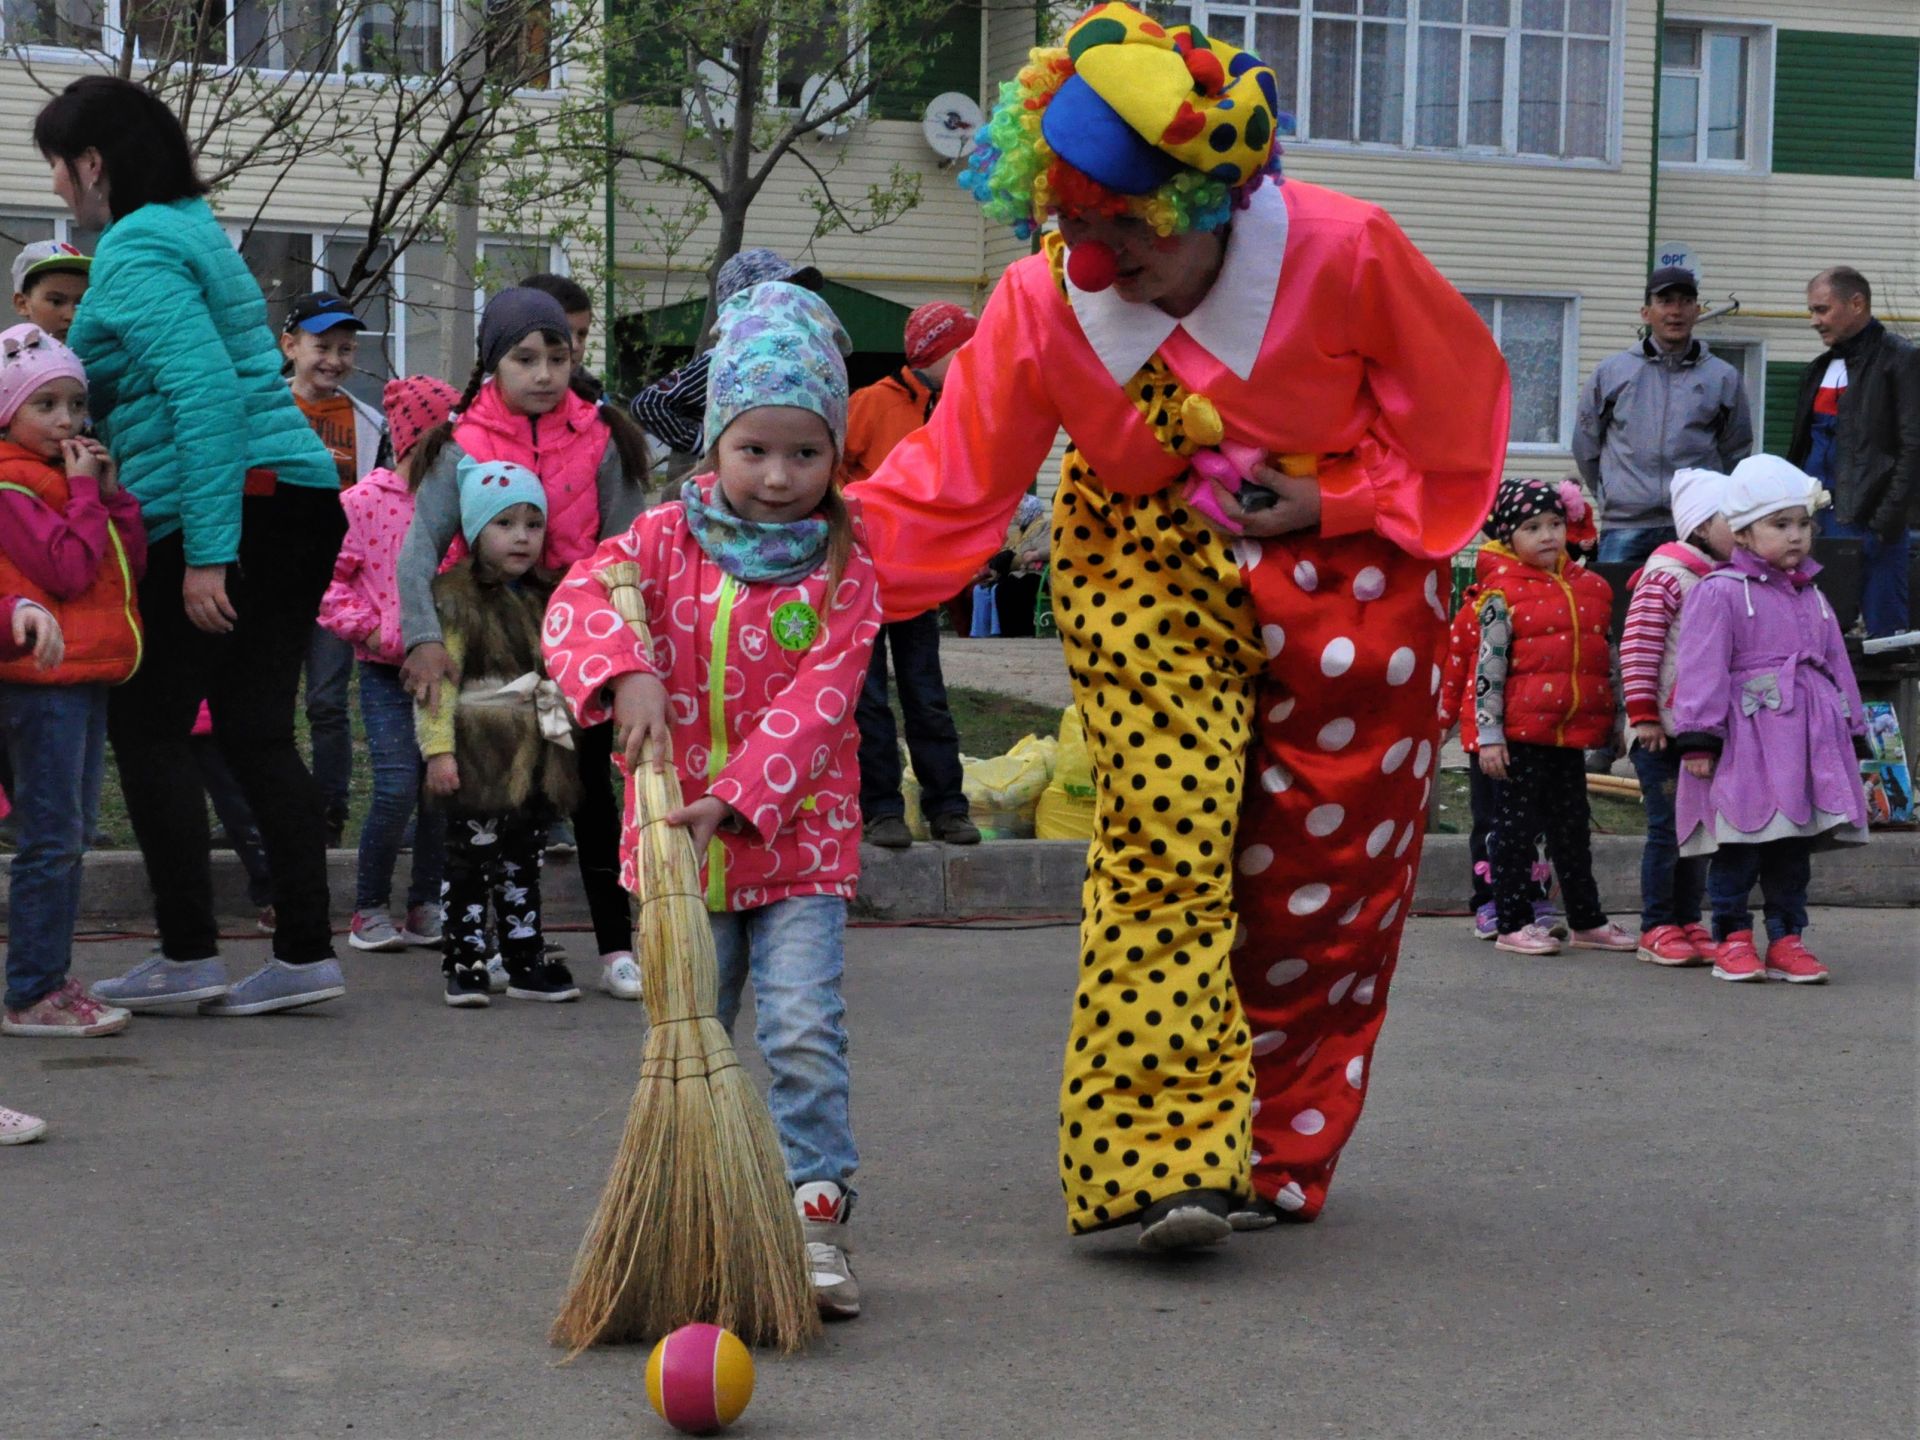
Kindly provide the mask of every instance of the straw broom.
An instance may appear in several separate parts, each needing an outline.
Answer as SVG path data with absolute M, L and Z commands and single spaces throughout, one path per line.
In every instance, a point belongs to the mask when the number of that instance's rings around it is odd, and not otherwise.
M 693 1321 L 723 1325 L 748 1343 L 795 1351 L 818 1333 L 819 1321 L 802 1235 L 769 1112 L 717 1018 L 717 965 L 695 853 L 686 830 L 663 822 L 683 801 L 673 766 L 655 769 L 651 747 L 632 777 L 638 836 L 634 883 L 639 905 L 636 944 L 650 1026 L 622 1143 L 574 1266 L 567 1298 L 550 1335 L 573 1356 L 590 1345 L 652 1339 Z M 643 646 L 650 643 L 636 564 L 618 563 L 595 574 Z

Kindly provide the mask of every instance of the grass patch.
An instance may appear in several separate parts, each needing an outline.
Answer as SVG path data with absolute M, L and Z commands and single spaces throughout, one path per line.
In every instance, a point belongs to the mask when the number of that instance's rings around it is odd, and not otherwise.
M 947 694 L 958 732 L 961 752 L 970 756 L 988 758 L 1006 753 L 1023 737 L 1030 734 L 1044 737 L 1058 735 L 1061 716 L 1060 709 L 1021 698 L 968 687 L 950 687 Z

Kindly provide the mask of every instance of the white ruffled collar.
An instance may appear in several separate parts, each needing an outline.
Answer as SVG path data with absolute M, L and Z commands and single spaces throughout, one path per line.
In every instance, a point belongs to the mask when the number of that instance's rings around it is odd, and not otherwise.
M 1127 302 L 1113 289 L 1086 293 L 1068 281 L 1070 304 L 1089 343 L 1114 381 L 1125 384 L 1178 328 L 1242 380 L 1250 379 L 1273 311 L 1290 222 L 1282 186 L 1269 181 L 1253 194 L 1247 209 L 1235 213 L 1220 274 L 1198 308 L 1181 320 L 1151 304 Z

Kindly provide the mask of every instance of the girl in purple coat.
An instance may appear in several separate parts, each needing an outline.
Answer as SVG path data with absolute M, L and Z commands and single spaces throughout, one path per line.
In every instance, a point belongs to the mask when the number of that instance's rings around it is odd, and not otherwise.
M 1759 454 L 1740 463 L 1729 478 L 1724 512 L 1738 543 L 1731 560 L 1696 584 L 1681 609 L 1674 745 L 1685 758 L 1677 799 L 1681 855 L 1711 855 L 1707 886 L 1720 950 L 1712 973 L 1722 980 L 1823 983 L 1829 972 L 1802 943 L 1813 849 L 1866 842 L 1867 813 L 1856 757 L 1865 733 L 1863 709 L 1836 617 L 1813 581 L 1820 567 L 1808 558 L 1820 488 L 1813 479 L 1781 458 Z M 1748 901 L 1756 879 L 1762 889 L 1768 937 L 1764 964 L 1756 950 Z

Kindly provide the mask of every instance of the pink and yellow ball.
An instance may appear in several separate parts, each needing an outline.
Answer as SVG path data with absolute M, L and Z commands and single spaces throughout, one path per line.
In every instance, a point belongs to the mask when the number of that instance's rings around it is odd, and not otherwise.
M 681 1327 L 660 1340 L 651 1352 L 646 1371 L 646 1389 L 651 1406 L 669 1425 L 686 1434 L 713 1435 L 741 1416 L 751 1399 L 754 1386 L 754 1365 L 749 1351 L 737 1337 L 720 1326 L 698 1323 Z

